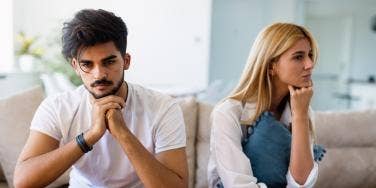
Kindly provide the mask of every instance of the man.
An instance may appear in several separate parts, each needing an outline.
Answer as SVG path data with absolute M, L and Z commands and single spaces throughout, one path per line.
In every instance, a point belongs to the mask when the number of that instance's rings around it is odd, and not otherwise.
M 51 183 L 71 167 L 70 182 L 70 187 L 187 187 L 187 164 L 185 150 L 185 129 L 181 111 L 177 103 L 167 96 L 124 81 L 124 71 L 129 68 L 131 56 L 126 53 L 127 35 L 127 28 L 122 19 L 109 12 L 102 10 L 80 10 L 70 22 L 64 24 L 63 31 L 63 55 L 70 61 L 73 68 L 83 81 L 83 85 L 73 91 L 67 92 L 45 99 L 38 109 L 32 121 L 30 135 L 16 165 L 14 183 L 16 187 L 42 187 Z

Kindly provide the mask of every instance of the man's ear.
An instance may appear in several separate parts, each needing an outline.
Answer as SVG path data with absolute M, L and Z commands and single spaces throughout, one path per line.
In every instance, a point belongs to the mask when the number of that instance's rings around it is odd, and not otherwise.
M 124 70 L 128 70 L 130 66 L 131 58 L 130 54 L 126 53 L 123 58 L 124 60 Z
M 73 58 L 72 57 L 71 64 L 72 68 L 76 71 L 75 72 L 77 75 L 78 76 L 80 77 L 80 71 L 79 73 L 80 68 L 78 64 L 77 59 Z

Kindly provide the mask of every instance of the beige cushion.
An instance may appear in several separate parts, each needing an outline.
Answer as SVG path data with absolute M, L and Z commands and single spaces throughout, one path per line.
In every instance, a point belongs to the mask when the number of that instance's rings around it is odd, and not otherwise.
M 367 187 L 372 188 L 376 187 L 376 148 L 366 147 L 344 147 L 342 148 L 331 148 L 327 149 L 327 153 L 323 160 L 319 165 L 319 174 L 318 179 L 315 186 L 317 188 L 331 188 L 335 187 L 348 188 L 365 188 Z
M 35 111 L 43 99 L 43 89 L 39 86 L 34 88 L 33 88 L 5 99 L 0 100 L 0 162 L 3 168 L 6 179 L 10 187 L 13 187 L 13 174 L 15 167 L 17 159 L 25 143 L 29 133 L 29 126 Z M 52 184 L 51 187 L 55 187 L 64 184 L 68 183 L 69 179 L 68 174 L 66 173 Z
M 195 143 L 196 132 L 197 118 L 197 104 L 194 98 L 192 97 L 187 97 L 189 98 L 178 99 L 180 100 L 180 104 L 183 114 L 186 127 L 187 142 L 186 145 L 186 151 L 188 163 L 189 177 L 189 188 L 193 188 L 195 175 L 195 147 L 194 149 Z
M 376 110 L 365 110 L 361 111 L 356 111 L 334 112 L 315 112 L 315 121 L 317 136 L 317 141 L 322 144 L 329 148 L 336 147 L 365 147 L 376 146 Z
M 195 188 L 206 188 L 208 187 L 207 176 L 207 169 L 209 157 L 210 134 L 210 115 L 213 108 L 213 106 L 205 103 L 199 102 L 198 105 L 198 122 L 196 142 L 196 175 Z
M 376 110 L 363 110 L 365 111 L 329 112 L 315 112 L 317 142 L 325 146 L 327 151 L 323 161 L 319 163 L 319 176 L 315 187 L 322 188 L 340 187 L 345 188 L 372 187 L 376 187 L 376 133 Z

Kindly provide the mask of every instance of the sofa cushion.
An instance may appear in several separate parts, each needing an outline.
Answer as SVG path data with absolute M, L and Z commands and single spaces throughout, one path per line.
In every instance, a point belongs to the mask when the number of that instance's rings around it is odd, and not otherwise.
M 323 160 L 319 165 L 319 172 L 318 179 L 316 183 L 315 187 L 320 188 L 330 188 L 334 187 L 349 188 L 357 188 L 376 187 L 376 147 L 343 147 L 341 148 L 329 148 Z
M 186 153 L 188 162 L 189 178 L 189 188 L 193 188 L 195 175 L 195 147 L 194 149 L 195 143 L 196 134 L 197 118 L 197 105 L 196 100 L 192 97 L 187 97 L 189 98 L 185 98 L 179 99 L 179 103 L 181 107 L 183 114 L 186 127 L 187 142 L 186 145 Z
M 360 111 L 328 112 L 315 112 L 315 121 L 317 142 L 325 147 L 327 152 L 322 162 L 319 163 L 319 176 L 315 187 L 325 188 L 338 187 L 348 188 L 367 187 L 376 187 L 376 158 L 373 156 L 376 156 L 376 110 L 364 110 Z
M 18 157 L 24 145 L 29 134 L 29 126 L 35 111 L 43 99 L 43 89 L 39 86 L 28 90 L 5 99 L 0 99 L 0 162 L 3 168 L 5 176 L 9 186 L 13 188 L 13 174 Z M 68 173 L 66 173 L 62 176 L 52 184 L 49 186 L 54 187 L 61 185 L 67 184 L 69 180 Z
M 332 112 L 315 112 L 315 121 L 317 140 L 318 142 L 328 148 L 341 147 L 376 147 L 376 110 L 375 109 L 371 110 L 354 111 Z
M 196 175 L 195 188 L 206 188 L 208 187 L 207 176 L 207 169 L 209 157 L 210 135 L 210 127 L 211 129 L 210 120 L 210 115 L 213 109 L 212 105 L 200 102 L 198 102 L 198 120 L 196 142 Z

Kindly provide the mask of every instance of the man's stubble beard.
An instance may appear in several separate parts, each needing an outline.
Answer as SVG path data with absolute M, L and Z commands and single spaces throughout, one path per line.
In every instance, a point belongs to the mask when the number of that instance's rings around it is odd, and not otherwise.
M 100 95 L 95 94 L 94 92 L 90 91 L 86 85 L 84 85 L 87 90 L 95 99 L 99 99 L 107 96 L 114 95 L 118 92 L 121 87 L 121 86 L 124 81 L 124 70 L 121 78 L 121 80 L 119 80 L 119 81 L 115 83 L 115 87 L 110 91 L 107 93 Z

